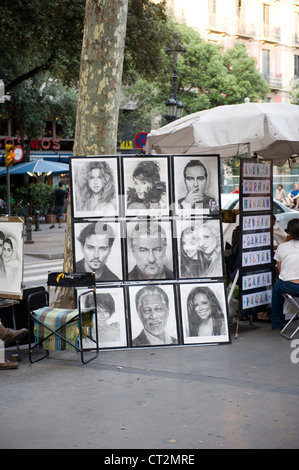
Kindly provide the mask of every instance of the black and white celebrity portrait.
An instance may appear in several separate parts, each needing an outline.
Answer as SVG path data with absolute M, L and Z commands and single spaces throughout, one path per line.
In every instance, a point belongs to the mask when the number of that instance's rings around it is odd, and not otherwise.
M 203 277 L 223 277 L 223 264 L 222 262 L 223 258 L 222 254 L 221 235 L 221 227 L 219 218 L 214 220 L 207 220 L 197 224 L 195 228 L 196 236 L 200 253 L 201 253 L 203 266 Z
M 111 158 L 106 160 L 92 157 L 86 157 L 84 158 L 72 159 L 72 182 L 73 190 L 74 212 L 74 217 L 92 217 L 105 215 L 112 216 L 116 215 L 118 208 L 117 173 L 117 164 L 116 159 Z
M 166 159 L 145 160 L 143 159 L 124 159 L 124 170 L 126 194 L 126 211 L 127 215 L 145 215 L 151 213 L 156 213 L 167 214 L 169 209 L 168 198 L 167 163 Z
M 162 287 L 154 285 L 147 285 L 149 286 L 135 288 L 135 302 L 133 298 L 133 292 L 130 291 L 130 296 L 131 302 L 134 302 L 137 314 L 142 325 L 141 331 L 135 336 L 133 327 L 136 320 L 131 316 L 133 332 L 133 346 L 161 345 L 166 344 L 177 344 L 178 342 L 176 331 L 176 324 L 174 312 L 173 298 L 171 306 L 169 296 L 173 297 L 173 290 L 168 293 L 166 292 L 167 286 Z M 169 321 L 172 325 L 167 325 Z
M 184 342 L 203 342 L 211 340 L 219 341 L 219 338 L 215 339 L 214 337 L 223 337 L 220 339 L 227 340 L 228 338 L 227 317 L 225 305 L 224 288 L 224 283 L 219 284 L 185 285 L 180 286 L 181 292 L 183 315 Z
M 76 272 L 95 272 L 97 282 L 118 281 L 121 276 L 121 256 L 119 230 L 119 224 L 100 221 L 89 223 L 75 224 L 75 235 L 76 243 L 75 248 Z
M 142 221 L 135 220 L 127 224 L 128 266 L 128 280 L 174 279 L 173 269 L 172 248 L 172 240 L 170 222 Z
M 98 335 L 100 348 L 121 347 L 127 347 L 126 318 L 124 300 L 124 293 L 122 288 L 115 287 L 103 288 L 97 287 L 96 291 L 97 311 Z M 89 293 L 81 298 L 84 300 L 84 308 L 88 308 L 93 307 L 94 303 L 93 293 Z M 85 340 L 85 347 L 87 347 L 87 343 L 91 340 Z M 89 346 L 93 346 L 91 342 Z
M 20 295 L 22 291 L 23 269 L 23 239 L 22 237 L 23 227 L 22 223 L 5 222 L 0 224 L 0 293 L 3 293 L 13 295 Z
M 207 214 L 214 215 L 219 214 L 220 209 L 219 207 L 218 162 L 217 157 L 196 157 L 190 158 L 186 157 L 174 158 L 174 173 L 175 177 L 176 209 L 178 214 Z
M 221 242 L 221 228 L 219 219 L 211 220 L 193 221 L 179 221 L 177 225 L 180 263 L 180 278 L 188 278 L 223 277 L 223 268 Z M 178 232 L 181 228 L 181 233 Z

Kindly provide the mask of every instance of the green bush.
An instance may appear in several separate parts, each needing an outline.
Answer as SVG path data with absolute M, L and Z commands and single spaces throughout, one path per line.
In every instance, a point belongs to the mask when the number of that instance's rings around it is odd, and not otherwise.
M 11 215 L 25 217 L 36 214 L 34 213 L 39 210 L 41 216 L 45 216 L 47 214 L 52 213 L 55 201 L 53 188 L 46 183 L 40 182 L 36 183 L 32 183 L 27 187 L 20 187 L 13 190 L 10 194 Z M 0 199 L 4 200 L 4 205 L 1 209 L 0 212 L 6 213 L 7 209 L 7 185 L 0 185 Z
M 29 193 L 32 211 L 32 215 L 37 211 L 39 211 L 41 216 L 43 216 L 53 211 L 54 203 L 54 193 L 52 188 L 46 183 L 38 182 L 40 183 L 31 183 L 29 186 Z
M 17 216 L 26 217 L 30 215 L 30 199 L 28 187 L 19 187 L 21 188 L 16 188 L 11 196 L 11 214 Z

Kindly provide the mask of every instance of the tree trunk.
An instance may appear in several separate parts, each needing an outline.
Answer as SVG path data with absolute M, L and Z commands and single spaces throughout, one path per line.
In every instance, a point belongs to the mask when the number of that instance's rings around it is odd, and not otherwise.
M 75 139 L 73 152 L 75 156 L 98 155 L 111 155 L 116 153 L 117 147 L 117 132 L 124 50 L 128 4 L 128 0 L 86 0 L 86 9 L 80 71 L 78 103 L 76 123 Z M 73 270 L 72 238 L 70 201 L 69 199 L 65 240 L 64 263 L 64 271 L 69 273 Z M 60 288 L 56 291 L 52 306 L 66 308 L 72 308 L 74 304 L 73 293 L 67 289 Z
M 117 145 L 117 131 L 124 49 L 128 4 L 128 0 L 87 0 L 81 61 L 79 91 L 74 149 L 74 155 L 80 156 L 91 155 L 109 155 L 116 153 Z

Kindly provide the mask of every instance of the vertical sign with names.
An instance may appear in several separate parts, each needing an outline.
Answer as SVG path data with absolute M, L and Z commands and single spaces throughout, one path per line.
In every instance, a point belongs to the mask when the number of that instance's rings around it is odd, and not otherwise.
M 273 198 L 272 190 L 273 184 L 272 163 L 261 163 L 254 159 L 241 159 L 241 165 L 240 206 L 239 265 L 240 269 L 239 290 L 239 307 L 241 315 L 249 315 L 264 311 L 271 305 L 271 299 L 274 267 L 273 256 L 272 204 Z

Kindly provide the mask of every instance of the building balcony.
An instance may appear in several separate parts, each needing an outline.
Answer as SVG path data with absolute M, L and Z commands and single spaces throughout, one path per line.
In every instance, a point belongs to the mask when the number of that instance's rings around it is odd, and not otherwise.
M 245 21 L 243 20 L 237 19 L 235 26 L 236 35 L 240 37 L 247 38 L 253 38 L 256 34 L 255 28 L 253 24 L 249 24 Z
M 262 74 L 264 79 L 268 82 L 272 90 L 273 89 L 278 89 L 282 88 L 282 74 L 272 74 L 267 72 L 263 72 Z
M 293 35 L 292 42 L 296 47 L 299 47 L 299 33 L 296 33 Z
M 262 37 L 261 39 L 267 42 L 270 42 L 275 43 L 280 42 L 281 38 L 281 28 L 279 27 L 271 27 L 268 25 L 264 24 L 263 30 Z
M 219 15 L 210 13 L 209 16 L 209 24 L 207 30 L 208 28 L 210 32 L 220 33 L 218 34 L 224 34 L 228 32 L 229 25 L 229 21 L 227 17 L 220 17 Z

